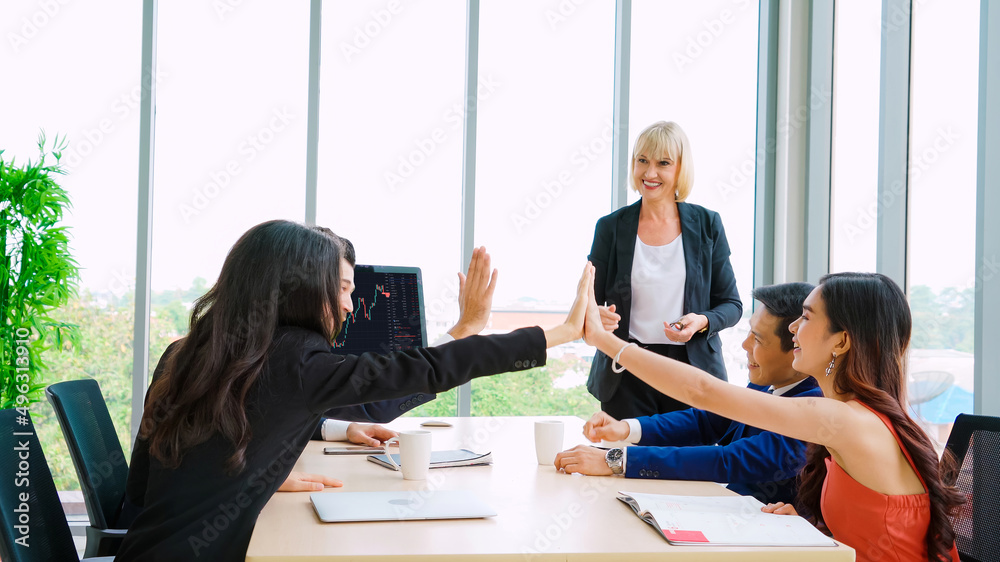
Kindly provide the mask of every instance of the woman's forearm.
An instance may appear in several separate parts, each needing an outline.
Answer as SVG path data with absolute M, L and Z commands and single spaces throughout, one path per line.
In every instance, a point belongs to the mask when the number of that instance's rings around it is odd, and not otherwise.
M 708 386 L 718 379 L 690 365 L 664 357 L 624 341 L 609 332 L 605 332 L 594 342 L 597 348 L 613 359 L 617 356 L 617 362 L 631 373 L 658 391 L 696 408 L 705 408 L 704 398 L 708 390 Z
M 546 348 L 549 348 L 564 344 L 581 338 L 579 331 L 566 324 L 560 324 L 558 326 L 544 330 L 546 342 Z

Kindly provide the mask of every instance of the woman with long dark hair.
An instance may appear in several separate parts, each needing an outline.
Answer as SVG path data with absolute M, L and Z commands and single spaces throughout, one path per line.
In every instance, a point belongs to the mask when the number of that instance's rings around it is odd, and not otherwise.
M 945 484 L 942 472 L 954 465 L 949 457 L 941 464 L 927 436 L 906 412 L 905 389 L 905 355 L 910 339 L 912 319 L 904 294 L 892 280 L 881 274 L 845 273 L 824 276 L 805 302 L 802 316 L 790 326 L 795 347 L 794 369 L 817 378 L 826 398 L 785 399 L 727 384 L 691 366 L 638 349 L 602 328 L 597 302 L 589 302 L 585 331 L 586 339 L 656 389 L 692 405 L 741 422 L 812 443 L 807 464 L 802 472 L 797 505 L 816 523 L 827 528 L 835 538 L 856 549 L 858 561 L 958 560 L 949 516 L 962 501 L 960 493 Z M 775 503 L 764 508 L 772 513 L 795 513 L 794 507 Z
M 524 328 L 504 335 L 474 336 L 437 347 L 382 355 L 343 356 L 333 353 L 332 342 L 342 326 L 344 305 L 353 289 L 353 267 L 344 259 L 341 240 L 331 232 L 286 221 L 271 221 L 253 227 L 238 240 L 227 256 L 216 284 L 193 305 L 189 336 L 172 344 L 162 356 L 146 398 L 141 428 L 134 448 L 127 493 L 130 501 L 143 509 L 127 532 L 116 560 L 243 560 L 258 513 L 290 472 L 324 412 L 337 407 L 395 398 L 418 392 L 442 392 L 477 377 L 529 368 L 546 363 L 545 349 L 581 337 L 587 289 L 591 280 L 586 271 L 577 290 L 577 300 L 565 323 L 552 329 Z M 484 260 L 484 249 L 475 250 L 473 260 Z

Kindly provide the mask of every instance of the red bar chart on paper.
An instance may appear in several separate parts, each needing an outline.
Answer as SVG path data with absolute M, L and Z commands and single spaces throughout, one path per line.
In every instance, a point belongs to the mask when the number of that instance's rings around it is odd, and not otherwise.
M 354 273 L 355 290 L 352 295 L 353 309 L 348 315 L 333 345 L 337 353 L 356 355 L 367 352 L 386 353 L 425 346 L 425 324 L 423 314 L 421 278 L 419 268 L 358 265 Z

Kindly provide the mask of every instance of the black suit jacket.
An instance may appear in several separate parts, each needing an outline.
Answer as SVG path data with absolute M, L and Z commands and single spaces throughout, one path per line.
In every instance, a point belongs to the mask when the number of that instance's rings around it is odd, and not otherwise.
M 719 213 L 697 205 L 682 202 L 678 204 L 686 270 L 686 281 L 684 289 L 684 313 L 704 314 L 709 320 L 708 332 L 695 334 L 686 345 L 690 364 L 727 381 L 718 332 L 737 323 L 743 310 L 729 257 L 731 253 Z M 620 209 L 598 220 L 589 259 L 596 267 L 595 294 L 598 304 L 615 305 L 621 320 L 615 334 L 623 340 L 628 340 L 632 297 L 631 290 L 631 273 L 642 199 L 635 203 Z M 609 401 L 619 386 L 621 375 L 612 372 L 610 358 L 598 351 L 593 362 L 588 382 L 589 391 L 601 401 Z
M 179 467 L 166 466 L 150 454 L 148 441 L 140 436 L 134 444 L 127 486 L 128 500 L 143 509 L 131 525 L 116 558 L 119 562 L 144 561 L 209 560 L 213 562 L 243 561 L 254 525 L 260 510 L 289 474 L 324 412 L 351 405 L 390 400 L 412 394 L 442 392 L 477 377 L 545 365 L 545 334 L 536 326 L 501 335 L 473 336 L 433 348 L 417 348 L 385 355 L 366 353 L 359 356 L 338 355 L 323 335 L 298 328 L 280 328 L 258 381 L 245 401 L 250 433 L 244 470 L 235 476 L 224 468 L 234 445 L 217 432 L 187 450 Z M 174 405 L 146 402 L 155 424 L 157 413 Z M 154 374 L 154 381 L 162 374 L 166 360 L 176 347 L 167 348 Z

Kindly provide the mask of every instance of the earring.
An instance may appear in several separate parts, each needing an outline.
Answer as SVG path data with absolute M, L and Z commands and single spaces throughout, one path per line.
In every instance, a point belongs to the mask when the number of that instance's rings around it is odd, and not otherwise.
M 837 355 L 834 351 L 833 356 L 825 371 L 825 376 L 828 377 L 830 376 L 832 372 L 835 367 L 835 362 Z

